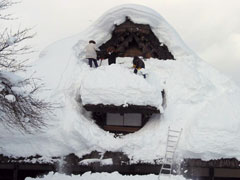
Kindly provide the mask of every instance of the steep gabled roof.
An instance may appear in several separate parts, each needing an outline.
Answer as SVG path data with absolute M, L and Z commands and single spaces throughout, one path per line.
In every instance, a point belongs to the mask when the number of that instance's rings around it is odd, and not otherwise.
M 102 52 L 106 52 L 109 47 L 114 47 L 118 53 L 118 56 L 122 57 L 126 57 L 141 56 L 146 58 L 150 58 L 151 57 L 160 59 L 164 60 L 169 59 L 174 59 L 174 57 L 166 45 L 159 41 L 159 40 L 155 35 L 151 29 L 150 25 L 146 24 L 138 24 L 133 22 L 130 18 L 126 17 L 126 21 L 119 25 L 115 25 L 115 27 L 113 31 L 112 30 L 112 35 L 111 39 L 106 42 L 99 47 L 100 48 Z

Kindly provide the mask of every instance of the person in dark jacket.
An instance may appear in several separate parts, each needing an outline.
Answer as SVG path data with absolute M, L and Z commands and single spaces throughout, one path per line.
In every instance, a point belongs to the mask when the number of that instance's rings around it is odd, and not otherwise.
M 143 68 L 145 68 L 145 64 L 142 59 L 138 58 L 140 57 L 135 56 L 133 60 L 133 64 L 134 72 L 136 75 L 138 72 L 139 71 Z M 146 76 L 147 75 L 143 74 L 143 77 L 146 78 Z
M 109 65 L 114 64 L 116 64 L 116 59 L 117 55 L 116 51 L 114 47 L 110 47 L 107 49 L 107 53 L 108 63 Z

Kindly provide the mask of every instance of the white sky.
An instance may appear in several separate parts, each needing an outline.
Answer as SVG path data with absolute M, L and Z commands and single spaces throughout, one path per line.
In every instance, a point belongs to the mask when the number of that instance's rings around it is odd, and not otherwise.
M 34 47 L 37 51 L 41 51 L 45 47 L 55 41 L 78 33 L 83 30 L 109 9 L 117 5 L 131 3 L 145 5 L 157 11 L 171 24 L 180 35 L 187 45 L 206 61 L 227 74 L 231 76 L 240 84 L 240 19 L 240 0 L 21 0 L 23 2 L 8 10 L 14 13 L 14 16 L 20 18 L 16 21 L 12 22 L 11 28 L 21 24 L 21 27 L 33 27 L 37 35 L 34 39 Z

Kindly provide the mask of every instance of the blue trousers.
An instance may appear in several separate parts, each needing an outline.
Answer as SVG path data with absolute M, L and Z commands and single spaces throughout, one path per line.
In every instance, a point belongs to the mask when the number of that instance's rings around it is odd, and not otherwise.
M 89 62 L 89 66 L 92 67 L 92 62 L 94 62 L 95 67 L 98 67 L 97 60 L 93 58 L 88 58 Z

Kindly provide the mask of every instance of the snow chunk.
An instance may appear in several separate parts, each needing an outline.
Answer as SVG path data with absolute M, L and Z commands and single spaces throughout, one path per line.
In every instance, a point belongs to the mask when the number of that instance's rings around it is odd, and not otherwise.
M 102 165 L 112 165 L 113 163 L 112 159 L 110 158 L 106 159 L 87 159 L 83 160 L 78 164 L 83 165 L 88 165 L 94 163 L 100 163 Z
M 17 38 L 12 36 L 7 39 L 7 44 L 10 46 L 14 44 L 16 42 Z
M 88 73 L 82 80 L 80 92 L 83 104 L 103 104 L 108 105 L 112 104 L 117 106 L 130 104 L 137 105 L 149 105 L 157 107 L 160 107 L 162 103 L 162 98 L 161 91 L 153 84 L 151 84 L 145 79 L 141 76 L 134 74 L 132 69 L 127 68 L 117 64 L 113 64 L 115 65 L 101 67 L 93 70 Z
M 6 99 L 10 102 L 12 103 L 16 101 L 16 97 L 14 95 L 10 94 L 8 95 L 6 95 L 5 98 Z

